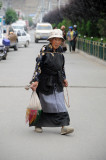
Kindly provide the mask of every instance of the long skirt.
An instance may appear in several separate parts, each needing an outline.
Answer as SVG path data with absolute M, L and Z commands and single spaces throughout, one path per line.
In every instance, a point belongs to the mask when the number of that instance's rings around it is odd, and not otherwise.
M 32 122 L 29 126 L 46 127 L 55 127 L 68 126 L 70 124 L 70 120 L 69 115 L 66 108 L 64 98 L 64 93 L 62 92 L 57 92 L 55 89 L 53 93 L 54 94 L 48 95 L 44 95 L 46 94 L 39 93 L 40 103 L 41 101 L 42 110 L 40 116 L 37 120 Z

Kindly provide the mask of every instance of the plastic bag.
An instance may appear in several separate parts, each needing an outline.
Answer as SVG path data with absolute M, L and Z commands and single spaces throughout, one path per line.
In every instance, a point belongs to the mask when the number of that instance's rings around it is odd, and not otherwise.
M 40 101 L 36 92 L 37 91 L 33 91 L 31 97 L 29 104 L 26 111 L 26 122 L 29 122 L 30 125 L 33 121 L 37 121 L 40 117 L 42 108 L 41 107 Z
M 33 91 L 31 97 L 29 104 L 27 108 L 39 110 L 41 110 L 41 106 L 40 101 L 36 92 L 37 91 Z

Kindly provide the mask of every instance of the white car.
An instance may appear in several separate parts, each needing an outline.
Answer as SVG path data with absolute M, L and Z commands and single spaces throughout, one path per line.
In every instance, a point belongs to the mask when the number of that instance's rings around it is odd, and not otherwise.
M 22 30 L 18 30 L 17 32 L 18 40 L 18 46 L 20 46 L 24 45 L 25 47 L 29 47 L 28 46 L 31 41 L 31 37 L 30 36 L 26 31 Z
M 35 36 L 35 43 L 38 43 L 39 40 L 47 40 L 49 36 L 51 31 L 52 31 L 52 25 L 49 23 L 37 23 L 36 27 Z
M 17 32 L 19 30 L 23 30 L 27 32 L 28 30 L 27 31 L 27 26 L 25 24 L 17 23 L 12 23 L 11 25 L 15 32 L 16 31 Z

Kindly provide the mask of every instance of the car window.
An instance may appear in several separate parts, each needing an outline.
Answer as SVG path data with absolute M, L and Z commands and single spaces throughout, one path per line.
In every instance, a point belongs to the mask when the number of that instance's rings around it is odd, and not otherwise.
M 14 30 L 17 29 L 24 29 L 24 27 L 22 26 L 13 26 Z
M 21 36 L 21 32 L 19 30 L 17 33 L 17 36 Z
M 7 32 L 7 28 L 3 28 L 3 33 L 6 33 Z
M 26 33 L 24 32 L 22 32 L 22 36 L 26 36 Z
M 11 27 L 9 27 L 9 32 L 14 32 L 13 28 Z
M 39 25 L 35 28 L 38 30 L 51 30 L 53 28 L 49 25 Z

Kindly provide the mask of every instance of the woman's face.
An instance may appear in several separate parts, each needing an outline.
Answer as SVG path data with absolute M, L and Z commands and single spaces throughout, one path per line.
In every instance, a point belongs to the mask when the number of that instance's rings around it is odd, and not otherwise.
M 54 50 L 58 48 L 61 44 L 62 43 L 62 39 L 60 38 L 53 38 L 52 40 L 51 38 L 51 43 Z
M 69 31 L 72 31 L 72 29 L 69 29 Z

